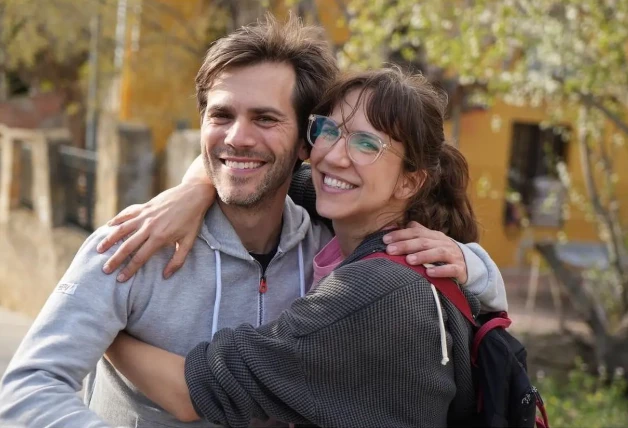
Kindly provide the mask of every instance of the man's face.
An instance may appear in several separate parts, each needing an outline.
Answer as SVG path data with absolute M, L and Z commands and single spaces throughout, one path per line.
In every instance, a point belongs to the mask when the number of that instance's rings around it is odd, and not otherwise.
M 246 207 L 252 207 L 281 194 L 280 188 L 287 188 L 299 150 L 303 145 L 298 139 L 298 129 L 296 115 L 292 102 L 292 96 L 295 83 L 295 73 L 290 65 L 279 63 L 262 63 L 255 65 L 229 69 L 219 74 L 207 94 L 207 105 L 201 128 L 201 148 L 206 171 L 216 187 L 220 200 L 227 204 Z

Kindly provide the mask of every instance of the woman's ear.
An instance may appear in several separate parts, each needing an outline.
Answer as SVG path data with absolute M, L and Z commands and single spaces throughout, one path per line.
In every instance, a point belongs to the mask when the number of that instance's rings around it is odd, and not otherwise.
M 425 171 L 420 170 L 413 172 L 404 172 L 401 178 L 398 182 L 395 191 L 395 197 L 400 200 L 405 200 L 409 199 L 413 197 L 418 193 L 425 181 Z
M 304 161 L 310 158 L 310 145 L 303 140 L 300 140 L 300 148 L 299 146 L 298 156 L 301 161 Z

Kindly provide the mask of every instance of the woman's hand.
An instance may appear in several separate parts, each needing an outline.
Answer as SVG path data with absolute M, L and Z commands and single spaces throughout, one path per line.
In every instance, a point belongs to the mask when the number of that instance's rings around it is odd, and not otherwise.
M 407 228 L 394 231 L 384 236 L 384 241 L 387 245 L 387 253 L 393 255 L 407 255 L 406 260 L 409 264 L 414 265 L 442 263 L 446 263 L 440 266 L 428 267 L 427 274 L 431 277 L 455 278 L 462 285 L 466 284 L 468 278 L 466 262 L 462 251 L 457 242 L 441 232 L 431 230 L 414 221 L 409 223 Z
M 129 262 L 116 278 L 121 282 L 128 280 L 152 255 L 165 246 L 176 244 L 176 251 L 162 273 L 167 279 L 182 266 L 195 241 L 206 211 L 216 199 L 216 191 L 209 183 L 187 182 L 162 192 L 147 203 L 129 206 L 107 223 L 115 228 L 99 243 L 97 250 L 102 253 L 119 241 L 128 237 L 103 267 L 103 271 L 108 274 L 115 271 L 131 254 L 135 253 Z

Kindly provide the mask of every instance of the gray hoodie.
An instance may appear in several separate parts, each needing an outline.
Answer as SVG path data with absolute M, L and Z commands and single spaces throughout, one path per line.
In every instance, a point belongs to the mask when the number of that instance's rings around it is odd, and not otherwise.
M 35 428 L 51 427 L 82 428 L 115 426 L 136 427 L 196 427 L 213 426 L 205 421 L 185 425 L 150 401 L 101 357 L 120 331 L 124 330 L 143 341 L 184 356 L 199 342 L 210 340 L 215 330 L 247 323 L 256 326 L 274 319 L 297 298 L 305 293 L 312 283 L 312 258 L 332 237 L 326 226 L 311 222 L 307 213 L 287 198 L 283 215 L 283 226 L 278 250 L 265 272 L 268 288 L 264 294 L 259 292 L 261 266 L 248 253 L 217 204 L 208 211 L 201 233 L 181 270 L 169 280 L 163 280 L 162 270 L 172 253 L 172 249 L 160 251 L 127 283 L 117 283 L 114 275 L 106 275 L 101 271 L 103 263 L 116 251 L 117 245 L 104 254 L 98 254 L 94 248 L 110 230 L 101 228 L 88 238 L 77 254 L 72 264 L 51 295 L 20 346 L 0 384 L 0 425 L 16 423 Z M 497 268 L 479 245 L 462 246 L 469 270 L 469 290 L 492 309 L 506 309 L 504 285 Z M 85 404 L 77 393 L 85 376 Z
M 142 427 L 214 426 L 205 422 L 185 425 L 151 402 L 101 357 L 119 332 L 123 330 L 144 341 L 184 356 L 199 342 L 210 339 L 217 329 L 249 323 L 255 326 L 274 319 L 309 287 L 312 279 L 312 260 L 317 251 L 332 238 L 326 227 L 312 223 L 307 213 L 287 198 L 284 209 L 282 231 L 277 252 L 266 270 L 267 293 L 259 293 L 261 266 L 249 254 L 217 204 L 208 211 L 201 233 L 181 270 L 169 280 L 163 280 L 162 271 L 173 250 L 163 251 L 153 258 L 127 283 L 116 283 L 115 275 L 105 275 L 101 269 L 106 259 L 112 255 L 115 248 L 100 256 L 95 250 L 96 245 L 108 232 L 107 228 L 98 229 L 82 246 L 70 267 L 46 303 L 15 355 L 0 385 L 0 421 L 24 424 L 29 427 L 90 427 L 121 426 Z M 77 393 L 86 375 L 85 405 Z

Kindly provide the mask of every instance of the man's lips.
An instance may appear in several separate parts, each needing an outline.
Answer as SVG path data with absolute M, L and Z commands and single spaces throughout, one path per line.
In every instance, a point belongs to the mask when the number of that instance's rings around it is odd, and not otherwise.
M 246 170 L 250 170 L 257 169 L 263 166 L 266 162 L 245 158 L 227 158 L 225 159 L 221 159 L 221 162 L 226 166 L 231 169 Z

